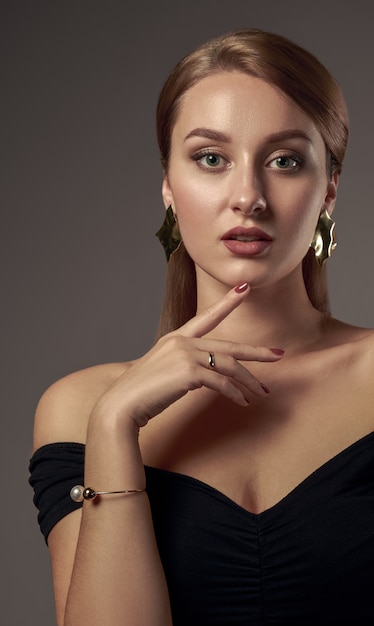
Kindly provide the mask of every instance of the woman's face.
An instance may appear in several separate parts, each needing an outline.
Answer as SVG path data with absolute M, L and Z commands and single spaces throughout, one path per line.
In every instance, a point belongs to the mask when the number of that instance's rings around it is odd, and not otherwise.
M 298 268 L 309 247 L 319 215 L 325 207 L 331 214 L 336 196 L 337 176 L 329 181 L 326 166 L 326 150 L 322 137 L 310 118 L 279 90 L 262 79 L 239 72 L 222 72 L 203 79 L 184 94 L 172 134 L 170 162 L 163 184 L 164 205 L 171 204 L 177 217 L 184 244 L 195 263 L 198 280 L 211 277 L 230 287 L 246 279 L 254 287 L 279 280 Z

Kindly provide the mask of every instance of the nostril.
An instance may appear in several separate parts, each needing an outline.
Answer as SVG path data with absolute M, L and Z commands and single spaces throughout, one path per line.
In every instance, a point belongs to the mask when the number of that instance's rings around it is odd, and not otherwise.
M 257 215 L 261 214 L 265 209 L 266 211 L 266 202 L 261 200 L 260 200 L 253 203 L 248 202 L 246 203 L 238 203 L 236 207 L 236 209 L 246 215 Z

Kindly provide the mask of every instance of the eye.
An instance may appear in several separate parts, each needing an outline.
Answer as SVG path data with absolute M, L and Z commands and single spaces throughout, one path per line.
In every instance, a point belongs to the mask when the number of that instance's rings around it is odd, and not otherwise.
M 295 156 L 281 155 L 270 161 L 269 166 L 271 168 L 280 170 L 293 171 L 298 170 L 301 165 L 301 159 Z
M 207 154 L 203 157 L 207 166 L 211 167 L 218 167 L 221 163 L 221 157 L 217 155 L 212 153 L 213 154 Z
M 199 152 L 193 155 L 192 159 L 197 162 L 202 169 L 221 170 L 227 167 L 227 161 L 221 156 L 214 152 L 204 151 L 206 152 Z

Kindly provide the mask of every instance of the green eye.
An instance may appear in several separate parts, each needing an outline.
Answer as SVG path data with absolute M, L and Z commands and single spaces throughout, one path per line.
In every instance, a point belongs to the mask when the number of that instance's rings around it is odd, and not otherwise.
M 279 168 L 284 169 L 282 168 L 286 168 L 290 166 L 290 159 L 287 157 L 279 157 L 276 161 Z
M 226 169 L 229 165 L 227 158 L 218 154 L 212 150 L 211 152 L 207 147 L 207 149 L 203 149 L 194 154 L 191 155 L 191 159 L 197 163 L 200 168 L 206 171 L 211 170 L 217 170 L 218 173 Z
M 289 170 L 297 169 L 300 164 L 300 163 L 296 158 L 288 156 L 279 156 L 272 161 L 272 167 L 274 167 L 278 169 Z
M 220 165 L 220 157 L 215 154 L 208 154 L 204 157 L 207 165 L 208 165 L 211 167 L 216 167 Z

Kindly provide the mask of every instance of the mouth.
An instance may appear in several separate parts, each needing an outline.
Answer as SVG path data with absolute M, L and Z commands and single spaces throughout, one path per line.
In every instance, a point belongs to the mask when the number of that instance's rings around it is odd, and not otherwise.
M 233 240 L 245 242 L 260 241 L 272 241 L 272 237 L 260 229 L 255 227 L 249 228 L 239 227 L 235 227 L 224 234 L 222 238 L 224 240 Z
M 232 236 L 227 239 L 232 240 L 233 240 L 246 242 L 264 240 L 264 238 L 262 237 L 250 236 L 242 235 L 238 235 L 236 236 Z
M 270 245 L 273 240 L 272 237 L 262 230 L 255 227 L 250 228 L 236 227 L 223 234 L 222 241 L 231 252 L 237 255 L 246 256 L 257 256 L 264 252 Z

